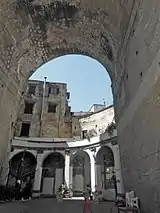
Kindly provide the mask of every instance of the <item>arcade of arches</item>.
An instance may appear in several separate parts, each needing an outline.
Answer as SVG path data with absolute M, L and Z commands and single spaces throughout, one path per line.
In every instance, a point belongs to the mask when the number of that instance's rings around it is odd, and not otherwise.
M 96 147 L 91 151 L 90 149 L 82 150 L 55 151 L 55 152 L 48 151 L 47 153 L 41 154 L 37 154 L 30 152 L 26 151 L 22 152 L 16 151 L 13 155 L 10 160 L 10 172 L 8 177 L 7 184 L 14 187 L 18 177 L 20 181 L 21 192 L 30 181 L 32 184 L 32 188 L 33 196 L 55 196 L 59 188 L 64 184 L 69 188 L 69 196 L 82 197 L 84 196 L 84 192 L 89 184 L 93 194 L 97 190 L 102 193 L 102 198 L 109 200 L 114 200 L 115 198 L 116 189 L 119 194 L 123 193 L 122 179 L 119 170 L 120 172 L 118 153 L 117 151 L 118 145 L 114 145 L 114 149 L 110 144 L 108 145 L 100 146 Z M 114 175 L 118 181 L 116 187 L 114 180 Z
M 118 134 L 118 142 L 120 146 L 122 169 L 125 192 L 134 189 L 137 195 L 141 199 L 142 207 L 146 213 L 159 212 L 159 200 L 160 196 L 159 181 L 160 176 L 159 169 L 159 140 L 160 136 L 159 125 L 159 99 L 160 73 L 159 69 L 160 43 L 160 5 L 159 0 L 101 0 L 97 1 L 89 0 L 69 0 L 63 1 L 45 0 L 7 0 L 1 0 L 0 7 L 0 14 L 1 18 L 0 25 L 0 161 L 1 165 L 5 164 L 5 160 L 10 150 L 10 140 L 13 135 L 19 102 L 23 95 L 25 84 L 31 72 L 33 72 L 41 65 L 58 56 L 70 53 L 75 53 L 84 54 L 93 57 L 103 64 L 108 71 L 112 81 L 112 85 L 116 114 L 116 118 Z

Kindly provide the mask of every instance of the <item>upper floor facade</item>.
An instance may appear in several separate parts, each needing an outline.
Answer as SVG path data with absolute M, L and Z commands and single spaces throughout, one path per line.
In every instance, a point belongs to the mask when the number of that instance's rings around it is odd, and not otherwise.
M 17 137 L 31 137 L 54 138 L 63 138 L 82 139 L 99 135 L 105 132 L 107 128 L 114 120 L 114 107 L 112 106 L 107 107 L 103 105 L 94 104 L 88 112 L 72 112 L 69 104 L 70 94 L 67 90 L 67 84 L 63 83 L 29 80 L 26 90 L 21 101 L 14 136 Z M 95 109 L 94 111 L 95 106 L 99 106 Z

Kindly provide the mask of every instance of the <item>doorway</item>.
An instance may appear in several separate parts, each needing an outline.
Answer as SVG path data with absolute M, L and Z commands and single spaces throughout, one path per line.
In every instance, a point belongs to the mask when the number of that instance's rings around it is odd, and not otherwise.
M 64 183 L 64 158 L 60 153 L 56 152 L 51 154 L 46 157 L 43 163 L 42 179 L 41 188 L 42 195 L 55 196 L 57 191 L 58 191 L 59 187 Z

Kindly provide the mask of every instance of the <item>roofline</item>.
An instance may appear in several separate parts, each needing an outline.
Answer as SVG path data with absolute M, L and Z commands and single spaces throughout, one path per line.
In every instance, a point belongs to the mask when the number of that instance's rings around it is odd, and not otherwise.
M 30 79 L 27 81 L 30 83 L 34 82 L 32 83 L 36 82 L 34 83 L 44 83 L 44 81 L 40 80 L 36 80 L 32 79 L 34 80 Z M 56 84 L 60 84 L 67 85 L 67 83 L 59 82 L 50 81 L 46 81 L 46 83 Z
M 93 108 L 91 107 L 98 106 L 104 106 L 104 104 L 94 104 L 90 107 L 89 111 Z
M 98 113 L 106 110 L 113 107 L 114 109 L 114 105 L 112 105 L 114 104 L 110 105 L 102 109 L 95 112 L 88 112 L 84 115 L 74 116 L 72 117 L 85 118 Z

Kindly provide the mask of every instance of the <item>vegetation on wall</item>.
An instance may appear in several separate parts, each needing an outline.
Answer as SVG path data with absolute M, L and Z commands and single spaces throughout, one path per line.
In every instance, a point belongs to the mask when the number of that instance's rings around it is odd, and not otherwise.
M 116 128 L 116 124 L 113 122 L 111 122 L 106 129 L 105 133 L 106 132 L 110 135 L 108 136 L 112 136 L 114 131 Z

